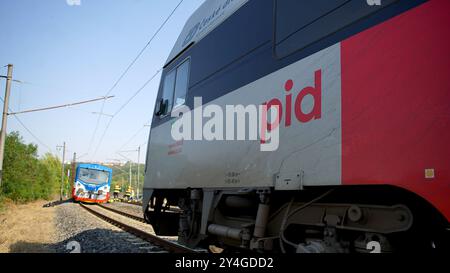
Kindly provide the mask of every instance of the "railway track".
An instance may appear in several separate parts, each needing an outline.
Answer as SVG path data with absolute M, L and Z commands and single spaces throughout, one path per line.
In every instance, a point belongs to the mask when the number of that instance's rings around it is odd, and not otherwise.
M 172 253 L 199 253 L 197 251 L 167 240 L 154 235 L 140 229 L 124 223 L 106 215 L 107 214 L 103 214 L 87 205 L 81 204 L 79 205 L 92 214 L 105 221 L 113 225 L 118 227 L 126 232 L 130 233 L 152 244 L 162 248 Z M 96 206 L 98 207 L 132 219 L 136 221 L 140 221 L 137 216 L 133 215 L 110 208 L 106 208 L 105 206 Z
M 110 211 L 123 216 L 133 219 L 140 222 L 145 223 L 145 221 L 143 217 L 138 216 L 122 211 L 106 206 L 102 204 L 98 204 L 98 206 L 102 207 L 102 208 Z
M 142 202 L 124 202 L 122 201 L 119 203 L 134 205 L 142 207 Z M 168 209 L 167 210 L 176 212 L 180 212 L 181 210 L 177 207 L 171 206 L 173 207 L 171 207 Z
M 140 206 L 142 207 L 142 202 L 130 202 L 129 204 Z
M 132 205 L 141 206 L 142 206 L 142 202 L 133 201 L 129 202 L 123 201 L 115 201 L 118 202 Z

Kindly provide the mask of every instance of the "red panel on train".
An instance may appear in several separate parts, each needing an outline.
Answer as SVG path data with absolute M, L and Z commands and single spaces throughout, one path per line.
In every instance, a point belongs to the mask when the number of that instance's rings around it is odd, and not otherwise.
M 450 26 L 450 0 L 435 0 L 424 4 L 342 42 L 342 184 L 390 184 L 397 185 L 417 193 L 434 204 L 450 220 L 450 74 L 450 64 L 448 26 Z

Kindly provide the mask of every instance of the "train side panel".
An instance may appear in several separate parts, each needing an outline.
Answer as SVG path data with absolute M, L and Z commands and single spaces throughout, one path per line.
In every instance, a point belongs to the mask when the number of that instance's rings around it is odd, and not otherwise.
M 196 97 L 202 99 L 202 107 L 183 114 L 183 118 L 173 118 L 158 111 L 153 118 L 147 156 L 143 206 L 144 217 L 158 235 L 178 235 L 178 242 L 192 247 L 197 246 L 219 245 L 228 249 L 241 248 L 266 252 L 328 253 L 367 252 L 370 242 L 379 242 L 381 252 L 410 251 L 414 250 L 447 251 L 450 245 L 450 82 L 448 74 L 450 70 L 450 39 L 448 35 L 450 2 L 446 0 L 400 0 L 382 1 L 382 7 L 373 7 L 362 1 L 314 1 L 263 0 L 247 2 L 213 30 L 185 50 L 165 67 L 158 99 L 165 110 L 165 77 L 180 66 L 190 62 L 189 81 L 185 103 L 192 110 Z M 204 140 L 201 128 L 208 128 L 213 120 L 229 121 L 236 114 L 226 112 L 237 105 L 247 107 L 265 105 L 279 107 L 279 146 L 273 152 L 262 151 L 261 140 Z M 190 136 L 198 139 L 177 141 L 172 138 L 173 125 L 190 116 L 194 122 Z M 201 10 L 194 18 L 201 18 L 210 11 Z M 210 113 L 200 113 L 215 105 Z M 247 138 L 250 119 L 246 118 Z M 227 134 L 218 132 L 224 139 Z
M 174 120 L 153 119 L 147 156 L 145 187 L 146 202 L 150 199 L 151 189 L 215 188 L 248 188 L 271 187 L 294 190 L 306 186 L 341 185 L 393 185 L 422 196 L 450 220 L 450 165 L 450 109 L 447 104 L 450 100 L 448 73 L 450 69 L 450 59 L 447 53 L 450 43 L 446 27 L 450 22 L 448 13 L 450 2 L 443 0 L 432 0 L 423 3 L 419 1 L 400 1 L 405 7 L 398 16 L 394 8 L 379 16 L 381 24 L 368 20 L 333 34 L 306 48 L 285 58 L 276 60 L 272 43 L 261 38 L 252 46 L 245 44 L 250 53 L 224 68 L 213 65 L 214 52 L 205 51 L 205 44 L 221 48 L 215 55 L 227 50 L 223 43 L 216 40 L 222 27 L 225 35 L 238 27 L 238 21 L 249 16 L 257 4 L 251 1 L 219 27 L 192 48 L 183 53 L 179 61 L 191 56 L 192 66 L 202 64 L 191 72 L 187 103 L 191 107 L 194 96 L 202 97 L 206 105 L 236 105 L 263 104 L 277 98 L 281 103 L 283 115 L 280 126 L 280 146 L 275 152 L 260 152 L 260 141 L 174 141 L 171 136 L 171 128 Z M 296 116 L 296 107 L 307 112 L 314 111 L 320 104 L 319 114 L 307 122 L 299 121 Z M 257 36 L 266 36 L 274 31 L 263 21 L 269 18 L 267 14 L 264 20 L 255 15 L 255 20 L 263 26 Z M 295 100 L 305 88 L 320 93 L 319 100 L 313 96 L 306 96 L 299 101 Z M 295 180 L 301 176 L 301 181 L 288 187 L 279 187 L 285 181 Z M 225 90 L 249 79 L 250 74 L 257 77 L 232 90 Z M 287 108 L 287 96 L 292 94 L 292 106 Z M 213 73 L 214 69 L 218 69 L 216 74 L 205 74 L 205 80 L 201 80 L 200 73 Z M 294 85 L 287 93 L 286 86 L 290 79 Z M 266 13 L 273 9 L 268 5 L 262 9 Z M 292 120 L 287 121 L 288 111 Z M 206 72 L 201 67 L 211 68 Z
M 450 81 L 448 73 L 450 69 L 450 38 L 448 34 L 450 2 L 443 0 L 433 0 L 346 40 L 342 44 L 342 180 L 344 185 L 371 184 L 388 184 L 402 187 L 418 194 L 430 202 L 450 220 Z
M 341 101 L 340 94 L 340 45 L 337 44 L 324 50 L 204 105 L 205 109 L 212 104 L 220 106 L 225 111 L 227 105 L 259 105 L 276 99 L 283 103 L 283 115 L 280 127 L 280 144 L 278 150 L 271 152 L 262 152 L 260 140 L 232 141 L 209 141 L 205 140 L 177 142 L 170 138 L 172 123 L 166 123 L 152 130 L 147 171 L 154 188 L 221 187 L 274 187 L 274 175 L 288 177 L 303 173 L 302 184 L 306 186 L 321 185 L 337 185 L 341 183 L 340 118 Z M 297 120 L 295 112 L 295 100 L 307 114 L 314 108 L 318 109 L 315 117 L 307 122 Z M 286 96 L 290 96 L 292 101 L 290 117 L 291 124 L 286 127 Z M 291 91 L 286 91 L 285 86 L 291 80 L 293 84 Z M 308 89 L 317 96 L 309 94 L 302 99 Z

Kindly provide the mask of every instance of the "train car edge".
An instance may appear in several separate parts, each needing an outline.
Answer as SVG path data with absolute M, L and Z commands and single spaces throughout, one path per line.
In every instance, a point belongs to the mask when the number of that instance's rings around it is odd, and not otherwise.
M 339 1 L 329 1 L 330 10 L 322 9 L 327 15 L 311 24 L 287 34 L 291 21 L 285 17 L 301 18 L 300 12 L 292 1 L 269 1 L 207 1 L 188 21 L 167 62 L 162 75 L 155 113 L 161 111 L 159 102 L 164 100 L 164 81 L 172 75 L 187 75 L 187 94 L 182 104 L 194 107 L 194 97 L 202 97 L 204 105 L 263 104 L 280 104 L 280 145 L 277 151 L 268 153 L 260 152 L 259 142 L 173 141 L 170 136 L 174 119 L 170 117 L 170 108 L 166 115 L 154 115 L 147 149 L 143 205 L 144 217 L 160 235 L 178 235 L 181 243 L 191 246 L 215 244 L 225 248 L 288 252 L 368 252 L 367 243 L 377 241 L 382 252 L 421 249 L 449 249 L 450 193 L 450 157 L 449 82 L 450 60 L 445 54 L 450 42 L 445 28 L 450 22 L 449 3 L 443 0 L 415 1 L 384 1 L 385 5 L 374 11 L 360 3 L 343 4 Z M 337 18 L 350 18 L 349 11 L 359 18 L 337 29 L 330 27 Z M 170 207 L 178 207 L 182 213 L 172 211 Z M 172 106 L 178 103 L 172 93 Z M 339 10 L 347 4 L 348 10 Z

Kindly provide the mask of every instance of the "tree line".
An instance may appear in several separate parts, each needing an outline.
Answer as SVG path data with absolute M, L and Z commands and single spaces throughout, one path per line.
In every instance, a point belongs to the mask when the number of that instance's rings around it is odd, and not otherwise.
M 21 135 L 17 132 L 12 132 L 7 135 L 5 142 L 5 150 L 3 168 L 3 178 L 2 185 L 0 189 L 0 203 L 6 199 L 22 203 L 41 199 L 50 200 L 59 197 L 61 182 L 61 162 L 59 158 L 52 154 L 48 153 L 39 158 L 38 153 L 38 146 L 34 144 L 29 144 L 25 143 Z M 124 166 L 113 166 L 112 191 L 117 183 L 121 187 L 122 191 L 125 191 L 129 184 L 129 168 L 131 163 L 127 162 Z M 71 165 L 66 165 L 63 189 L 63 195 L 70 196 L 70 190 L 69 179 L 67 176 L 67 169 L 71 169 Z M 137 174 L 137 165 L 132 162 L 132 186 L 135 191 Z M 139 178 L 140 182 L 139 185 L 141 193 L 144 180 L 144 164 L 140 164 Z
M 2 186 L 0 190 L 0 200 L 7 198 L 17 202 L 27 202 L 39 199 L 49 200 L 59 193 L 61 180 L 61 161 L 54 155 L 47 153 L 39 159 L 38 152 L 38 146 L 34 144 L 26 144 L 18 132 L 12 132 L 6 136 L 5 145 L 5 150 L 3 168 L 3 179 Z M 64 190 L 68 190 L 67 184 L 68 180 L 66 176 Z

